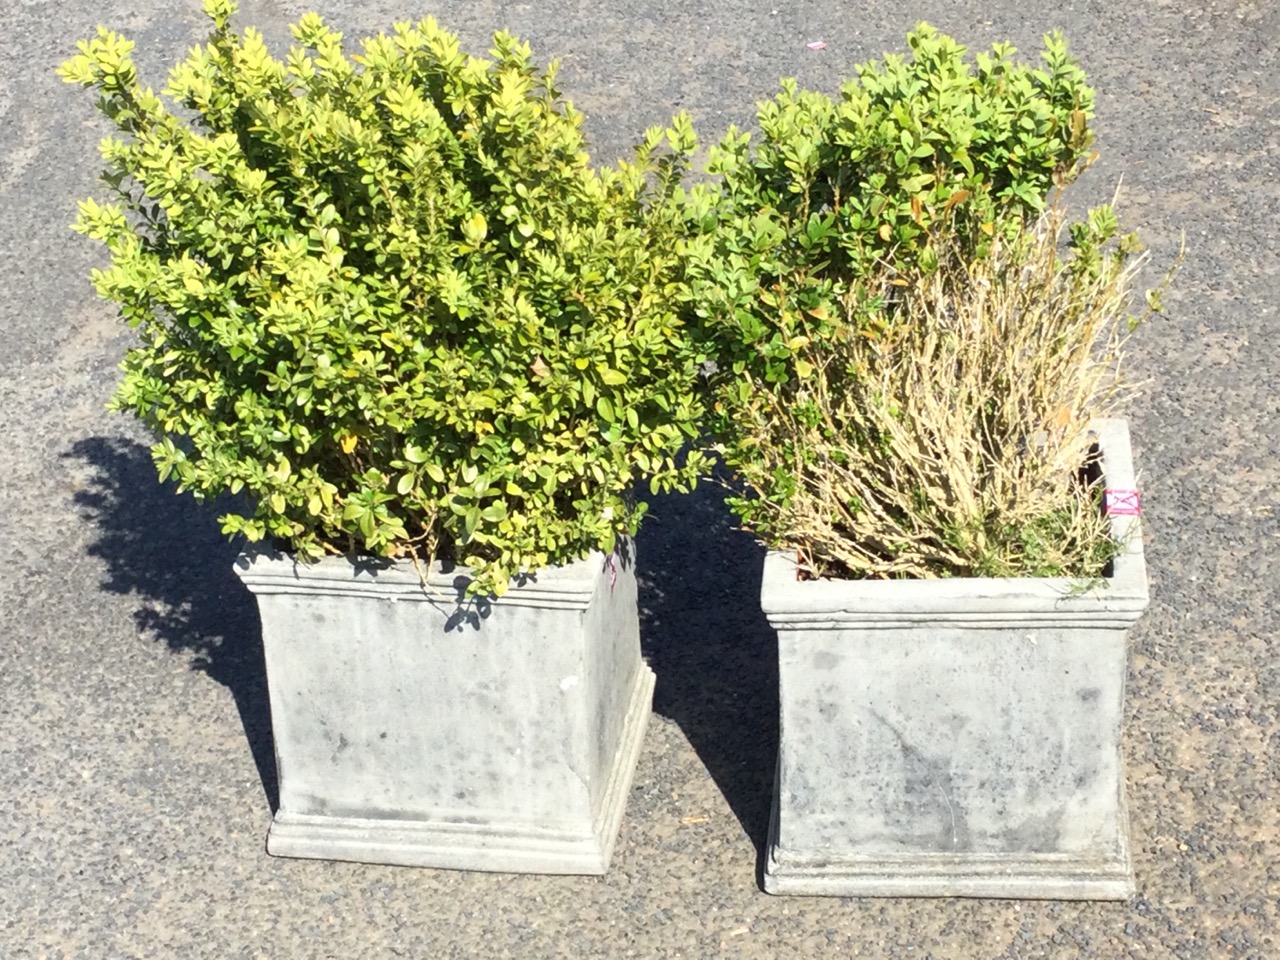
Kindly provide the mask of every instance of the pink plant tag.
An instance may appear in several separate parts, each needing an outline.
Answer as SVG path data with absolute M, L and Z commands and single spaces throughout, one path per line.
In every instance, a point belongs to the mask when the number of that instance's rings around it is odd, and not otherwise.
M 827 44 L 821 40 L 806 43 L 806 48 L 812 51 L 818 51 L 826 48 Z
M 1141 512 L 1141 500 L 1139 491 L 1135 489 L 1106 488 L 1104 492 L 1105 498 L 1105 511 L 1108 516 L 1138 516 Z

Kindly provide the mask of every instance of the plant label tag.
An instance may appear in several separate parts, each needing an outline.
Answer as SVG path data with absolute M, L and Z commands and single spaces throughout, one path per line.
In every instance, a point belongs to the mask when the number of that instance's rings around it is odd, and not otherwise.
M 1139 490 L 1133 489 L 1107 488 L 1104 490 L 1105 502 L 1105 511 L 1108 516 L 1138 516 L 1141 512 L 1141 502 Z

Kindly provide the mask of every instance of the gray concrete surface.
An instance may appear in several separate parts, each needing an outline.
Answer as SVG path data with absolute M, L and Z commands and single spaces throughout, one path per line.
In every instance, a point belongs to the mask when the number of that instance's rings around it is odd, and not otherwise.
M 352 36 L 432 11 L 476 48 L 493 26 L 509 26 L 564 62 L 562 79 L 584 111 L 601 156 L 613 155 L 680 105 L 710 138 L 789 73 L 830 90 L 850 65 L 900 45 L 912 22 L 924 17 L 976 47 L 1006 37 L 1029 51 L 1047 29 L 1064 28 L 1099 89 L 1100 160 L 1076 200 L 1104 199 L 1124 176 L 1125 212 L 1164 261 L 1186 232 L 1189 258 L 1161 319 L 1136 341 L 1130 371 L 1147 385 L 1130 418 L 1145 495 L 1153 605 L 1134 631 L 1125 739 L 1138 895 L 1122 904 L 769 898 L 757 887 L 776 741 L 775 643 L 756 605 L 760 554 L 732 527 L 713 494 L 660 502 L 640 539 L 642 639 L 658 678 L 655 708 L 611 871 L 602 879 L 517 877 L 272 859 L 262 850 L 275 786 L 256 617 L 209 510 L 160 490 L 136 427 L 102 410 L 128 337 L 83 281 L 100 252 L 65 228 L 99 168 L 94 145 L 104 129 L 84 92 L 60 84 L 51 71 L 100 20 L 130 32 L 152 78 L 203 33 L 194 0 L 8 0 L 0 10 L 0 548 L 8 574 L 0 591 L 0 958 L 552 957 L 1199 958 L 1280 956 L 1280 659 L 1277 655 L 1280 366 L 1274 302 L 1280 293 L 1280 21 L 1269 0 L 857 0 L 730 0 L 711 6 L 665 0 L 405 3 L 319 0 L 318 6 Z M 293 0 L 252 0 L 243 14 L 275 40 L 303 7 Z

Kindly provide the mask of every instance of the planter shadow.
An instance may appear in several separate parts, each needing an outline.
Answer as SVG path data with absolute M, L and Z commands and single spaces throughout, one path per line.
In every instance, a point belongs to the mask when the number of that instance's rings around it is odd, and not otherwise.
M 637 539 L 641 641 L 643 652 L 658 676 L 653 710 L 680 726 L 762 858 L 767 841 L 778 737 L 778 677 L 776 636 L 760 609 L 760 589 L 764 551 L 751 536 L 735 529 L 735 520 L 723 503 L 723 489 L 710 481 L 690 495 L 655 497 Z
M 93 469 L 86 488 L 74 497 L 77 505 L 98 534 L 88 553 L 105 561 L 107 574 L 100 587 L 106 593 L 137 596 L 134 619 L 141 634 L 161 639 L 173 651 L 190 655 L 192 667 L 227 687 L 233 695 L 271 811 L 278 809 L 277 775 L 258 617 L 253 599 L 231 572 L 239 547 L 221 534 L 217 520 L 226 505 L 218 502 L 198 503 L 188 496 L 175 496 L 172 484 L 160 484 L 147 446 L 120 438 L 94 437 L 76 442 L 63 457 L 81 461 Z

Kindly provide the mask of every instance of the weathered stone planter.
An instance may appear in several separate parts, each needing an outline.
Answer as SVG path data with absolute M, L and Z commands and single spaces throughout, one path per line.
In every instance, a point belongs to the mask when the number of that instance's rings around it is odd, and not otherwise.
M 794 560 L 776 551 L 766 558 L 761 605 L 779 635 L 781 738 L 765 887 L 770 893 L 863 896 L 970 896 L 1067 899 L 1122 899 L 1133 893 L 1120 740 L 1126 668 L 1126 631 L 1147 606 L 1147 581 L 1137 516 L 1111 516 L 1124 547 L 1105 583 L 1083 592 L 1066 579 L 965 579 L 922 581 L 797 581 Z M 1126 423 L 1101 420 L 1096 426 L 1107 488 L 1126 491 L 1136 487 Z
M 279 553 L 242 554 L 236 572 L 256 596 L 261 618 L 279 781 L 279 805 L 266 846 L 275 855 L 492 871 L 601 874 L 609 863 L 651 706 L 654 675 L 640 657 L 634 562 L 595 555 L 584 561 L 542 571 L 498 600 L 458 606 L 467 571 L 432 571 L 426 593 L 412 564 L 359 565 L 338 557 L 307 566 Z

